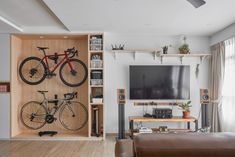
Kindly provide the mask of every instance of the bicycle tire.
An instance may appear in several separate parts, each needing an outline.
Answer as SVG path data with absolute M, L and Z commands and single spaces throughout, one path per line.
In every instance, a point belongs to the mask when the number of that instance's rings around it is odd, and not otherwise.
M 70 104 L 67 104 L 71 106 L 71 104 L 76 105 L 74 104 L 78 105 L 79 109 L 82 109 L 79 111 L 83 114 L 79 115 L 77 115 L 77 119 L 80 115 L 81 117 L 78 119 L 82 118 L 83 119 L 80 123 L 80 121 L 76 119 L 73 119 L 74 122 L 76 120 L 75 124 L 80 124 L 74 128 L 67 126 L 71 124 L 72 120 L 69 120 L 67 119 L 68 123 L 67 125 L 65 122 L 65 118 L 62 118 L 62 114 L 66 113 L 65 112 L 66 106 L 68 105 L 63 105 L 60 110 L 59 116 L 59 120 L 63 127 L 68 130 L 73 131 L 77 131 L 83 128 L 87 124 L 88 120 L 88 111 L 86 107 L 80 102 L 74 101 L 70 101 Z M 74 118 L 73 115 L 72 117 Z M 65 117 L 67 118 L 68 118 L 69 117 Z M 78 110 L 77 112 L 79 112 Z M 72 113 L 71 111 L 70 113 Z
M 24 112 L 25 114 L 24 109 L 29 106 L 31 109 L 36 107 L 31 105 L 34 104 L 35 104 L 42 109 L 42 113 L 43 111 L 46 116 L 46 112 L 47 113 L 45 106 L 44 106 L 39 102 L 35 101 L 31 101 L 27 103 L 22 106 L 20 113 L 20 117 L 21 121 L 25 127 L 26 127 L 33 130 L 37 130 L 41 128 L 46 124 L 46 120 L 44 116 L 44 119 L 42 123 L 41 123 L 42 124 L 36 127 L 30 126 L 28 123 L 27 125 L 23 114 Z M 39 122 L 34 122 L 38 124 L 39 124 Z M 31 122 L 33 121 L 29 118 Z M 38 109 L 40 108 L 36 108 Z
M 42 62 L 40 58 L 32 56 L 33 57 L 29 57 L 23 60 L 20 65 L 19 68 L 19 74 L 22 80 L 26 83 L 30 85 L 36 85 L 41 83 L 46 77 L 45 73 L 46 71 L 46 65 L 43 61 Z M 31 81 L 26 79 L 24 75 L 25 75 L 23 71 L 23 68 L 26 63 L 30 61 L 31 61 L 33 60 L 38 61 L 40 65 L 40 63 L 41 63 L 43 67 L 44 71 L 43 70 L 43 74 L 39 80 L 34 82 Z
M 60 78 L 65 85 L 72 87 L 77 87 L 83 84 L 86 80 L 88 75 L 88 71 L 86 66 L 81 60 L 77 59 L 68 59 L 70 60 L 65 62 L 61 65 L 59 75 L 60 73 Z M 66 75 L 62 73 L 64 72 L 62 72 L 65 67 L 65 65 L 69 63 L 69 62 L 73 64 L 73 62 L 77 62 L 79 66 L 80 64 L 82 68 L 81 70 L 80 68 L 80 71 L 84 71 L 84 74 L 82 79 L 76 83 L 70 83 L 64 78 L 67 77 L 63 75 Z

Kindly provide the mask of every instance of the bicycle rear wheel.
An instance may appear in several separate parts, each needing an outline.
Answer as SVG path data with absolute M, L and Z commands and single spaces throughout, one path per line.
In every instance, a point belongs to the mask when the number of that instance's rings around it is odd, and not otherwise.
M 46 118 L 45 120 L 46 114 L 46 108 L 38 102 L 36 101 L 32 101 L 23 105 L 23 107 L 21 109 L 20 116 L 21 120 L 24 125 L 25 126 L 30 129 L 35 130 L 42 128 L 46 123 Z
M 26 83 L 32 85 L 36 85 L 42 82 L 46 77 L 45 73 L 46 69 L 46 65 L 45 64 L 40 58 L 36 57 L 29 57 L 22 61 L 22 62 L 19 67 L 19 74 L 22 80 Z
M 88 71 L 86 66 L 81 60 L 75 59 L 70 59 L 70 60 L 65 62 L 61 65 L 59 74 L 62 81 L 65 85 L 72 87 L 76 87 L 82 85 L 86 80 L 88 75 Z M 73 70 L 71 69 L 70 65 L 72 66 Z
M 82 129 L 87 123 L 88 119 L 88 112 L 86 108 L 83 104 L 79 102 L 72 101 L 62 106 L 62 107 L 59 114 L 59 118 L 60 122 L 64 128 L 68 130 L 75 131 Z

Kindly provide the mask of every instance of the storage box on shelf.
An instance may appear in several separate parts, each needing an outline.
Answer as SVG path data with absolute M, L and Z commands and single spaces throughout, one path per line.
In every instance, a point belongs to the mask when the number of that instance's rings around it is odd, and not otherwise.
M 90 38 L 90 51 L 98 51 L 103 50 L 103 35 L 91 35 Z
M 104 105 L 103 97 L 104 79 L 103 74 L 104 76 L 104 69 L 103 71 L 104 66 L 103 55 L 103 34 L 91 34 L 89 39 L 90 39 L 89 45 L 90 49 L 89 51 L 90 59 L 89 76 L 90 80 L 89 89 L 90 97 L 89 101 L 91 113 L 90 119 L 91 123 L 90 127 L 90 131 L 89 131 L 91 136 L 103 136 L 104 138 L 104 114 L 104 109 L 103 105 Z

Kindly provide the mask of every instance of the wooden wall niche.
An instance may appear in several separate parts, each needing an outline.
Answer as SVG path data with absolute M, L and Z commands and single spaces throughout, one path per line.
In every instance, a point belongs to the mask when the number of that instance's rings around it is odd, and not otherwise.
M 66 39 L 63 35 L 43 35 L 43 37 L 38 35 L 12 35 L 11 40 L 11 81 L 12 85 L 11 104 L 11 137 L 15 138 L 26 137 L 36 137 L 38 132 L 41 131 L 51 130 L 60 132 L 57 136 L 70 137 L 88 137 L 88 122 L 85 127 L 80 130 L 76 131 L 69 131 L 63 128 L 63 127 L 59 122 L 59 120 L 51 124 L 47 124 L 42 128 L 38 130 L 34 131 L 27 128 L 23 125 L 20 119 L 19 113 L 22 105 L 32 100 L 37 101 L 42 101 L 43 98 L 41 94 L 36 91 L 41 90 L 46 90 L 50 91 L 45 95 L 49 98 L 54 98 L 54 95 L 57 94 L 59 98 L 63 98 L 64 93 L 72 92 L 74 91 L 78 92 L 78 98 L 74 100 L 81 102 L 88 108 L 88 80 L 82 85 L 78 87 L 71 87 L 67 86 L 60 80 L 59 73 L 59 67 L 56 71 L 57 75 L 49 79 L 45 79 L 41 84 L 37 85 L 29 85 L 23 82 L 19 76 L 18 70 L 20 64 L 22 60 L 30 56 L 36 56 L 42 59 L 43 55 L 37 48 L 38 46 L 45 47 L 49 47 L 49 50 L 46 50 L 47 54 L 61 53 L 65 50 L 69 48 L 75 47 L 79 53 L 78 58 L 84 62 L 87 67 L 88 61 L 88 35 L 66 35 Z M 54 62 L 50 60 L 50 65 L 53 66 Z

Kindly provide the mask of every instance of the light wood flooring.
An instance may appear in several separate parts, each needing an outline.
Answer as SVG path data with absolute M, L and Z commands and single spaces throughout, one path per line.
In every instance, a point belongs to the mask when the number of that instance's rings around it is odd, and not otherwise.
M 29 141 L 31 140 L 25 141 L 21 140 L 11 141 L 0 141 L 0 157 L 114 157 L 115 136 L 107 136 L 105 141 Z

